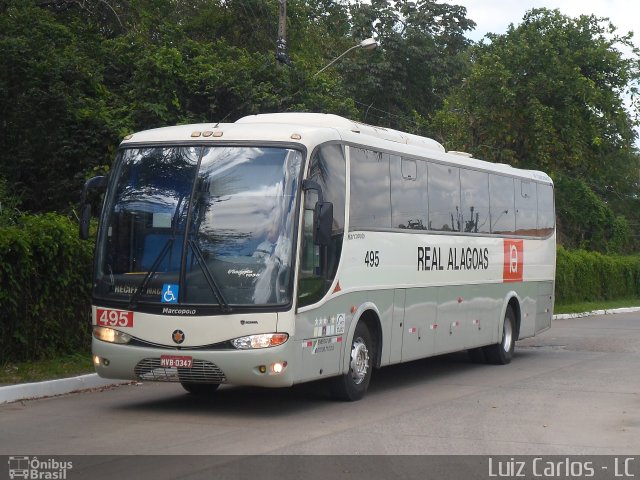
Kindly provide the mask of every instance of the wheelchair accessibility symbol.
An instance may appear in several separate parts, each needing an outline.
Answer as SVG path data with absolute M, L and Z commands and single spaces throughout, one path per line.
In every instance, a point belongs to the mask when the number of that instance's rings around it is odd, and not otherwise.
M 178 299 L 179 285 L 175 284 L 164 284 L 162 289 L 161 300 L 162 303 L 177 303 Z

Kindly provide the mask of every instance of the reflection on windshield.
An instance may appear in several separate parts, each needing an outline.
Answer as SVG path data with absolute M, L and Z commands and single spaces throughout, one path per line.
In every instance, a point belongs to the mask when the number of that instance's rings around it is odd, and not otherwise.
M 300 152 L 282 148 L 232 147 L 166 147 L 126 150 L 122 152 L 116 183 L 108 197 L 98 245 L 98 263 L 95 294 L 100 297 L 130 299 L 134 293 L 140 302 L 248 305 L 284 304 L 291 301 L 291 269 L 296 189 L 302 160 Z

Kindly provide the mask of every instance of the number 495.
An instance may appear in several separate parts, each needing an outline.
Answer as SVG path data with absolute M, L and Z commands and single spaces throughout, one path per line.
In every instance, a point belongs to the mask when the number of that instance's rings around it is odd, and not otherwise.
M 379 255 L 379 251 L 375 250 L 377 251 L 367 251 L 365 257 L 365 264 L 369 267 L 378 267 L 380 262 Z
M 97 308 L 97 324 L 101 326 L 116 327 L 133 327 L 133 312 Z

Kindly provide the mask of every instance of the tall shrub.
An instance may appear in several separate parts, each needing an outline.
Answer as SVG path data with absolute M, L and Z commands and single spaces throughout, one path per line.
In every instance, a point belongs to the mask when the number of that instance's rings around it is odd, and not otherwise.
M 557 252 L 556 285 L 556 299 L 558 303 L 567 303 L 588 301 L 609 300 L 638 297 L 640 298 L 640 256 L 603 255 L 597 252 L 590 252 L 583 250 L 577 250 L 571 251 L 559 246 Z
M 0 322 L 0 362 L 40 359 L 88 348 L 90 338 L 88 316 L 90 309 L 90 284 L 93 247 L 90 242 L 83 242 L 78 239 L 77 226 L 66 217 L 54 214 L 39 216 L 22 216 L 15 225 L 0 229 Z

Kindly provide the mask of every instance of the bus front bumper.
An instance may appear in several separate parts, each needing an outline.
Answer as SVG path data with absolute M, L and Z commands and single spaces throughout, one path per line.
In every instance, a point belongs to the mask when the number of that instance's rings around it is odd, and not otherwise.
M 287 387 L 293 385 L 294 381 L 292 363 L 294 351 L 291 339 L 281 346 L 251 350 L 181 350 L 143 347 L 116 344 L 105 342 L 92 338 L 92 352 L 96 371 L 100 377 L 114 379 L 128 379 L 132 380 L 195 383 L 216 383 L 268 387 Z

